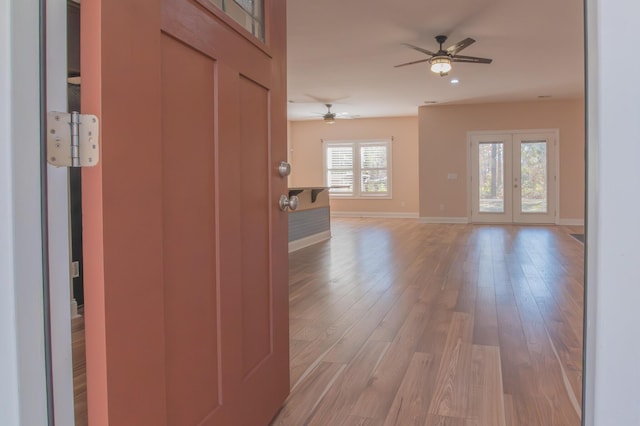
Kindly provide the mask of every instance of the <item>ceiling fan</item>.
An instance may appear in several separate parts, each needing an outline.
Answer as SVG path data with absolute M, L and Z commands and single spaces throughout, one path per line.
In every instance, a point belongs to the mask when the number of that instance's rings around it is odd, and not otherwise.
M 447 41 L 447 36 L 441 35 L 434 37 L 439 44 L 439 50 L 435 53 L 411 44 L 403 43 L 403 45 L 430 56 L 430 58 L 409 62 L 394 66 L 401 67 L 418 63 L 429 62 L 431 71 L 445 77 L 452 68 L 451 62 L 490 64 L 492 59 L 468 56 L 458 55 L 459 52 L 476 41 L 471 38 L 467 38 L 445 49 L 441 46 Z
M 351 115 L 346 112 L 342 112 L 338 113 L 332 112 L 331 109 L 333 105 L 330 103 L 326 103 L 327 111 L 326 113 L 315 113 L 321 115 L 325 124 L 334 124 L 336 119 L 351 119 L 359 117 L 357 115 Z

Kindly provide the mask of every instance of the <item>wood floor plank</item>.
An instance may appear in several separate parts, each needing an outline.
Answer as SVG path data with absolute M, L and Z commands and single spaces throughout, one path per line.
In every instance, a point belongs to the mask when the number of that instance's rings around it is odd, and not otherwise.
M 488 287 L 482 287 L 477 290 L 475 313 L 474 318 L 473 343 L 479 345 L 499 346 L 498 328 L 495 289 Z
M 436 369 L 433 363 L 433 354 L 415 353 L 412 359 L 386 418 L 383 426 L 400 426 L 411 425 L 422 426 L 426 420 L 426 417 L 433 388 L 433 381 Z
M 407 287 L 404 292 L 396 301 L 396 302 L 381 321 L 377 325 L 370 338 L 371 340 L 392 341 L 397 332 L 405 321 L 410 311 L 410 307 L 414 304 L 418 294 L 418 287 L 414 285 Z
M 468 414 L 468 403 L 472 362 L 472 347 L 471 343 L 473 328 L 473 318 L 467 314 L 454 312 L 438 373 L 428 413 L 444 416 L 465 418 Z
M 343 426 L 379 426 L 379 423 L 372 419 L 354 416 L 350 416 L 340 425 Z
M 349 330 L 324 357 L 323 360 L 327 362 L 348 363 L 362 347 L 385 316 L 393 307 L 399 295 L 390 293 L 385 293 L 366 314 L 366 321 L 360 321 Z
M 516 421 L 516 414 L 512 395 L 504 394 L 503 397 L 505 409 L 505 426 L 518 426 L 518 423 Z
M 466 420 L 463 418 L 450 417 L 437 415 L 429 414 L 424 425 L 427 426 L 468 426 Z
M 298 387 L 297 392 L 292 393 L 285 402 L 282 409 L 277 417 L 272 423 L 273 426 L 285 426 L 303 425 L 314 410 L 322 400 L 325 395 L 344 371 L 346 366 L 342 364 L 320 363 L 301 383 Z
M 489 346 L 473 345 L 472 350 L 472 385 L 470 391 L 470 406 L 469 415 L 470 419 L 480 425 L 486 425 L 505 426 L 505 407 L 504 403 L 501 370 L 500 351 L 498 347 L 494 346 Z
M 290 317 L 289 326 L 289 332 L 290 338 L 294 338 L 296 334 L 306 327 L 313 324 L 315 322 L 312 320 Z
M 390 342 L 370 341 L 364 345 L 333 387 L 329 390 L 321 403 L 309 419 L 306 424 L 319 426 L 341 424 L 347 420 L 360 394 L 372 376 L 381 359 L 388 350 Z
M 74 389 L 74 414 L 76 426 L 84 426 L 88 425 L 87 381 L 86 374 L 86 360 L 85 339 L 84 316 L 77 316 L 71 320 L 72 342 L 73 379 Z
M 415 303 L 412 308 L 410 314 L 390 346 L 387 352 L 359 397 L 353 409 L 351 414 L 358 416 L 384 420 L 389 410 L 401 381 L 405 374 L 418 341 L 428 321 L 430 309 L 422 303 Z
M 501 354 L 503 379 L 505 392 L 510 393 L 514 393 L 520 385 L 518 372 L 521 367 L 529 367 L 531 362 L 526 340 L 520 319 L 517 306 L 497 306 L 500 350 Z
M 377 300 L 381 296 L 379 293 L 369 292 L 364 295 L 360 301 L 355 304 L 343 314 L 333 323 L 327 327 L 324 333 L 306 347 L 294 358 L 290 362 L 290 374 L 292 387 L 295 387 L 299 380 L 319 362 L 337 343 L 357 322 L 365 316 L 368 310 Z
M 311 341 L 290 339 L 289 345 L 290 359 L 292 359 L 298 356 L 305 348 L 311 344 Z

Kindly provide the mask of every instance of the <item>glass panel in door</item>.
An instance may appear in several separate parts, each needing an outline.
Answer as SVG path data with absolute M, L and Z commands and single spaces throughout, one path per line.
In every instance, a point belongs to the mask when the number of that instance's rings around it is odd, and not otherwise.
M 479 212 L 484 213 L 504 213 L 505 209 L 504 188 L 504 144 L 501 142 L 493 143 L 479 143 L 479 166 L 478 181 L 479 203 Z
M 471 182 L 472 188 L 470 201 L 471 205 L 471 222 L 500 223 L 512 222 L 512 187 L 511 183 L 512 177 L 512 138 L 510 134 L 479 134 L 471 136 L 470 144 L 471 152 Z
M 547 189 L 548 185 L 547 176 L 547 145 L 546 141 L 536 141 L 534 142 L 522 142 L 520 146 L 520 174 L 521 178 L 520 187 L 520 201 L 522 213 L 548 213 L 548 193 Z
M 556 217 L 556 193 L 557 189 L 556 168 L 556 137 L 552 132 L 546 133 L 517 134 L 513 136 L 513 150 L 514 178 L 513 187 L 514 203 L 513 207 L 514 223 L 555 223 Z
M 264 0 L 207 0 L 212 3 L 262 42 L 265 42 L 265 27 Z

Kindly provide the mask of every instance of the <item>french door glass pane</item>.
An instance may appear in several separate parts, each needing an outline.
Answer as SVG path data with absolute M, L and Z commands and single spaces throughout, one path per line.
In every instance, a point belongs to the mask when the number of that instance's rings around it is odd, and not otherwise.
M 545 141 L 535 142 L 521 142 L 521 209 L 522 213 L 547 213 L 548 209 L 547 194 L 547 145 Z
M 478 178 L 479 192 L 479 212 L 494 213 L 504 213 L 504 145 L 501 143 L 479 143 L 479 174 Z

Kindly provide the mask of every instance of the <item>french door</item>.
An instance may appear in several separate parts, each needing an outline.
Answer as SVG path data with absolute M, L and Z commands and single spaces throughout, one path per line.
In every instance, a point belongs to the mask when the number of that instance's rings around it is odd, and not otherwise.
M 474 133 L 470 134 L 471 190 L 471 223 L 534 223 L 538 224 L 555 223 L 556 217 L 556 200 L 557 186 L 556 155 L 557 133 L 553 131 L 526 133 L 498 133 L 494 134 Z

